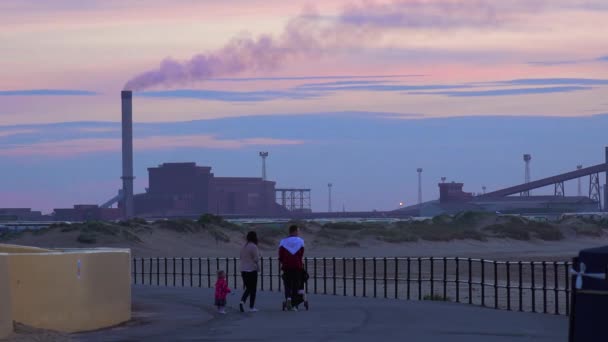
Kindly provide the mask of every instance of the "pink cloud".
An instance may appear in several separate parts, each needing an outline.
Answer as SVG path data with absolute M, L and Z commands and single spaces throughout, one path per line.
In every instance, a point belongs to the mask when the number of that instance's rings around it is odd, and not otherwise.
M 136 138 L 134 142 L 134 149 L 141 151 L 152 150 L 169 150 L 181 148 L 229 149 L 237 149 L 249 146 L 265 146 L 292 145 L 303 144 L 303 141 L 282 139 L 264 138 L 230 139 L 219 139 L 210 135 L 196 135 L 194 136 L 154 136 L 142 138 Z M 39 156 L 60 157 L 66 157 L 84 154 L 108 152 L 118 152 L 121 148 L 121 143 L 120 139 L 106 138 L 98 139 L 78 139 L 38 143 L 23 145 L 15 145 L 0 149 L 0 156 L 21 157 Z
M 29 129 L 21 129 L 17 130 L 14 130 L 0 131 L 0 137 L 6 137 L 11 136 L 24 134 L 28 134 L 37 133 L 38 131 L 39 130 Z

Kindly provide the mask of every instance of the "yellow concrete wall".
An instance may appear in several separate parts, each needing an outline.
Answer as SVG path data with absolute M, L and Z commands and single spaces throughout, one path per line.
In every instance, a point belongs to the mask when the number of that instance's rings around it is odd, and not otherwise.
M 8 256 L 6 255 L 0 254 L 0 339 L 4 338 L 11 334 L 13 330 L 12 307 L 11 303 L 10 288 L 8 274 Z
M 93 249 L 91 250 L 69 250 L 47 253 L 22 253 L 8 254 L 9 275 L 13 307 L 12 312 L 14 321 L 38 328 L 67 332 L 87 331 L 115 325 L 131 319 L 130 251 L 126 249 Z

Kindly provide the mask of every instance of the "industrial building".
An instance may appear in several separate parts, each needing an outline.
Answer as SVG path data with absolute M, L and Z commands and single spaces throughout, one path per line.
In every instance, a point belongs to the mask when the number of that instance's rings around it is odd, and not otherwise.
M 56 221 L 98 221 L 117 220 L 122 217 L 122 213 L 121 209 L 115 208 L 104 208 L 97 205 L 79 204 L 81 205 L 74 205 L 73 208 L 62 208 L 54 209 L 53 218 Z
M 156 217 L 191 216 L 209 213 L 225 216 L 273 216 L 282 214 L 287 210 L 275 202 L 275 182 L 253 177 L 216 177 L 211 171 L 211 167 L 199 166 L 192 162 L 184 163 L 165 163 L 156 167 L 148 168 L 149 178 L 149 185 L 145 193 L 134 195 L 134 214 L 139 217 Z M 124 207 L 121 200 L 119 206 Z
M 44 220 L 45 218 L 40 211 L 34 211 L 30 208 L 0 208 L 0 221 L 37 221 Z

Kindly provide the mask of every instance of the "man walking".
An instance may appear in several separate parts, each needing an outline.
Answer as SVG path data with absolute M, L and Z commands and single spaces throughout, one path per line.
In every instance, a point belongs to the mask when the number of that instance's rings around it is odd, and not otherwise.
M 304 240 L 298 236 L 299 232 L 297 224 L 289 226 L 289 237 L 281 240 L 279 250 L 279 259 L 283 272 L 283 276 L 285 291 L 285 305 L 288 310 L 297 310 L 297 306 L 303 302 L 302 284 L 303 278 L 303 272 Z

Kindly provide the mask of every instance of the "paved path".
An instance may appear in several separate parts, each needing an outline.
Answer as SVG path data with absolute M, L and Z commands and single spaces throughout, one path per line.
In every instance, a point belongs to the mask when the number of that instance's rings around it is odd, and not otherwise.
M 310 296 L 311 311 L 282 312 L 280 308 L 281 296 L 276 293 L 258 293 L 260 312 L 242 314 L 237 311 L 238 296 L 229 296 L 229 311 L 227 315 L 217 315 L 211 305 L 213 293 L 210 289 L 135 287 L 133 291 L 134 320 L 119 327 L 91 333 L 73 335 L 74 340 L 91 341 L 324 341 L 399 341 L 434 342 L 439 341 L 462 342 L 542 341 L 553 342 L 567 341 L 567 318 L 558 316 L 501 311 L 451 303 L 403 301 L 326 296 Z

